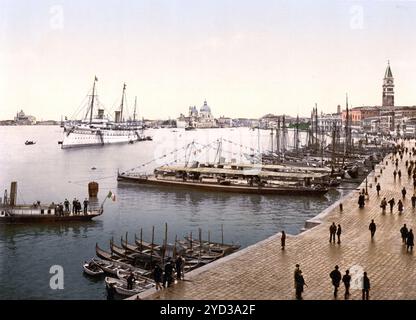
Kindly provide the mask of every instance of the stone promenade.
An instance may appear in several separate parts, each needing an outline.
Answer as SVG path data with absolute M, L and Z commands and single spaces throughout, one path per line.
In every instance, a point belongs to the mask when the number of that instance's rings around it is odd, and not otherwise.
M 408 178 L 404 160 L 410 160 L 409 155 L 405 155 L 399 164 L 402 174 L 401 179 L 393 179 L 394 167 L 389 155 L 368 177 L 368 198 L 364 209 L 359 209 L 357 204 L 359 191 L 357 189 L 341 200 L 343 207 L 342 213 L 337 203 L 325 212 L 312 220 L 320 224 L 296 236 L 289 236 L 286 241 L 286 249 L 281 251 L 279 234 L 206 266 L 195 270 L 186 275 L 186 279 L 165 290 L 157 292 L 153 289 L 140 295 L 140 299 L 230 299 L 234 300 L 255 299 L 295 299 L 293 275 L 295 264 L 299 263 L 307 285 L 303 295 L 304 299 L 333 299 L 333 289 L 329 275 L 335 265 L 339 265 L 342 274 L 349 268 L 353 278 L 358 280 L 363 271 L 367 271 L 371 284 L 370 299 L 416 299 L 416 284 L 415 253 L 406 251 L 402 242 L 399 230 L 405 224 L 416 231 L 416 212 L 412 210 L 410 198 L 413 193 L 413 180 Z M 383 197 L 399 200 L 403 186 L 408 190 L 404 203 L 404 213 L 399 215 L 396 204 L 392 215 L 388 209 L 385 214 L 381 212 L 380 203 Z M 341 244 L 329 244 L 329 226 L 333 222 L 342 226 Z M 377 228 L 374 240 L 370 239 L 369 225 L 372 218 L 376 222 Z M 350 299 L 361 299 L 361 289 L 352 289 Z M 381 185 L 381 192 L 378 198 L 375 188 L 375 178 Z M 343 299 L 344 288 L 341 283 L 339 299 Z M 365 180 L 359 189 L 365 188 Z

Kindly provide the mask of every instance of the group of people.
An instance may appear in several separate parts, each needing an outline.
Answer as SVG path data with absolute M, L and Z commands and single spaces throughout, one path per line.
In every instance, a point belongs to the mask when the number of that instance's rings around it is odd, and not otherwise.
M 406 246 L 406 251 L 411 251 L 413 250 L 414 242 L 414 235 L 412 229 L 409 230 L 406 225 L 405 223 L 402 228 L 401 227 L 400 232 L 403 244 L 407 245 Z
M 332 243 L 332 242 L 335 243 L 335 236 L 337 236 L 337 243 L 340 244 L 341 242 L 341 237 L 342 229 L 340 224 L 339 223 L 337 227 L 334 221 L 331 226 L 329 228 L 330 235 L 330 239 L 329 242 Z
M 174 273 L 176 272 L 176 280 L 182 280 L 184 276 L 184 272 L 185 259 L 179 254 L 173 262 L 169 256 L 163 270 L 160 264 L 156 264 L 154 268 L 153 273 L 154 280 L 156 284 L 156 290 L 160 290 L 163 288 L 169 287 L 174 281 Z
M 329 275 L 332 284 L 334 288 L 334 298 L 337 298 L 338 294 L 338 290 L 342 281 L 344 285 L 345 289 L 344 298 L 347 299 L 350 297 L 350 293 L 351 277 L 349 270 L 346 270 L 343 276 L 339 270 L 339 266 L 337 264 L 332 272 L 331 270 Z M 308 286 L 306 283 L 304 278 L 300 269 L 300 265 L 296 264 L 294 275 L 294 283 L 295 289 L 296 299 L 302 300 L 302 294 L 304 290 L 304 286 Z M 366 272 L 364 271 L 361 283 L 362 297 L 363 300 L 369 300 L 370 282 Z
M 82 206 L 80 201 L 78 199 L 74 198 L 72 202 L 72 214 L 80 214 L 82 210 Z M 86 198 L 85 199 L 83 202 L 83 213 L 86 214 L 88 213 L 89 200 Z M 70 205 L 68 199 L 65 199 L 64 205 L 65 203 L 65 208 L 66 212 L 70 213 Z

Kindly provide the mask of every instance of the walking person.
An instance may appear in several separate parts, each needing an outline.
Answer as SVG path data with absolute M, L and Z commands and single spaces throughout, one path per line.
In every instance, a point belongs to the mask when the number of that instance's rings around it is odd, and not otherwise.
M 177 280 L 181 280 L 182 278 L 182 270 L 183 260 L 181 256 L 182 255 L 178 255 L 177 259 L 175 261 L 175 267 L 177 275 Z
M 390 213 L 393 213 L 393 208 L 395 204 L 395 201 L 393 197 L 392 200 L 391 198 L 388 202 L 390 207 Z
M 403 199 L 405 199 L 406 194 L 406 190 L 404 186 L 402 190 L 403 191 L 401 191 Z
M 412 229 L 410 229 L 407 235 L 406 243 L 407 247 L 406 250 L 409 251 L 409 248 L 411 252 L 413 250 L 414 242 L 414 235 Z
M 380 183 L 377 183 L 376 187 L 377 195 L 378 197 L 379 195 L 379 193 L 381 189 Z
M 345 293 L 344 295 L 345 299 L 348 299 L 350 295 L 349 289 L 350 289 L 351 276 L 349 274 L 349 270 L 346 270 L 345 274 L 342 278 L 342 282 L 344 283 L 345 289 Z
M 369 300 L 370 282 L 370 281 L 367 275 L 367 272 L 364 272 L 364 274 L 362 284 L 362 300 Z
M 294 272 L 294 286 L 296 289 L 296 282 L 297 276 L 299 273 L 300 269 L 300 265 L 298 264 L 296 264 Z
M 330 233 L 330 241 L 329 241 L 330 243 L 334 242 L 335 244 L 335 237 L 337 230 L 337 228 L 334 222 L 333 222 L 329 229 Z
M 402 240 L 403 244 L 407 244 L 407 240 L 408 232 L 409 232 L 405 223 L 402 228 L 400 230 Z
M 399 181 L 401 178 L 401 171 L 399 168 L 397 175 L 398 174 Z
M 153 276 L 156 286 L 156 290 L 161 290 L 162 288 L 162 284 L 161 286 L 162 281 L 163 271 L 159 264 L 156 264 L 153 271 Z
M 416 196 L 414 193 L 411 198 L 412 208 L 415 209 L 416 205 Z
M 169 287 L 172 281 L 173 267 L 172 262 L 171 264 L 171 259 L 169 256 L 167 259 L 167 264 L 166 262 L 164 273 L 163 286 Z
M 336 265 L 334 270 L 330 273 L 330 277 L 332 280 L 332 284 L 334 287 L 334 298 L 337 298 L 338 288 L 340 284 L 341 278 L 341 274 L 339 270 L 337 269 L 339 269 L 338 265 Z
M 396 178 L 397 173 L 395 169 L 393 173 L 394 179 L 395 182 Z
M 398 204 L 398 209 L 400 215 L 402 213 L 404 208 L 403 209 L 403 204 L 401 200 L 399 200 L 397 206 Z
M 299 270 L 296 276 L 295 282 L 296 292 L 296 299 L 298 300 L 302 300 L 302 294 L 304 290 L 304 287 L 306 284 L 301 270 Z
M 340 244 L 341 242 L 341 235 L 342 231 L 341 226 L 342 225 L 338 224 L 337 231 L 336 230 L 337 239 L 337 243 Z
M 285 231 L 282 231 L 281 238 L 281 249 L 283 250 L 285 249 L 285 245 L 286 237 Z
M 386 198 L 382 198 L 384 199 L 382 200 L 380 206 L 382 209 L 382 213 L 385 213 L 385 211 L 387 204 Z
M 369 224 L 369 229 L 371 233 L 371 239 L 373 239 L 376 231 L 376 224 L 375 224 L 373 219 L 372 218 L 370 225 Z
M 359 196 L 358 203 L 359 204 L 359 208 L 364 208 L 365 204 L 365 196 L 364 194 L 366 193 L 362 192 Z

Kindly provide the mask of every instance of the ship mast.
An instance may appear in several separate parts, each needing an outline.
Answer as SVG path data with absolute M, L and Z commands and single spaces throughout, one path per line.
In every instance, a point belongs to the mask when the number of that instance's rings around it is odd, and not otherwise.
M 137 95 L 135 98 L 134 110 L 133 117 L 133 122 L 137 121 L 136 120 L 136 113 L 137 99 Z
M 92 123 L 93 109 L 94 105 L 95 93 L 95 89 L 96 81 L 98 81 L 97 77 L 95 76 L 93 85 L 93 89 L 91 102 L 90 111 L 90 124 Z
M 123 119 L 123 113 L 124 101 L 125 93 L 126 85 L 124 82 L 123 87 L 122 96 L 120 108 L 120 121 L 123 122 L 124 122 Z

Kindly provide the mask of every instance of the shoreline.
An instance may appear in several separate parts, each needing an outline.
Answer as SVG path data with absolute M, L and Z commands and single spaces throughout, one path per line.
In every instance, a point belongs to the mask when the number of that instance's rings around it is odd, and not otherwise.
M 315 230 L 315 228 L 323 223 L 323 219 L 333 212 L 334 209 L 339 206 L 339 204 L 344 202 L 352 197 L 355 191 L 360 190 L 364 187 L 365 189 L 365 180 L 370 178 L 375 175 L 375 171 L 376 170 L 372 170 L 355 189 L 352 189 L 346 194 L 312 218 L 305 221 L 304 226 L 299 233 L 294 235 L 286 233 L 287 238 L 295 238 Z M 270 242 L 274 242 L 279 243 L 281 234 L 281 231 L 258 242 L 248 246 L 242 249 L 206 265 L 191 271 L 186 274 L 186 281 L 190 281 L 202 273 L 210 270 L 226 262 L 237 258 L 261 246 Z M 127 300 L 135 300 L 139 299 L 144 300 L 156 299 L 159 297 L 152 298 L 150 297 L 160 292 L 154 288 L 151 288 L 137 295 L 124 299 Z M 384 158 L 379 165 L 375 165 L 375 169 L 386 160 Z M 372 189 L 372 184 L 368 182 L 368 188 Z M 171 286 L 173 288 L 178 284 L 175 284 Z M 161 290 L 167 290 L 166 288 Z

